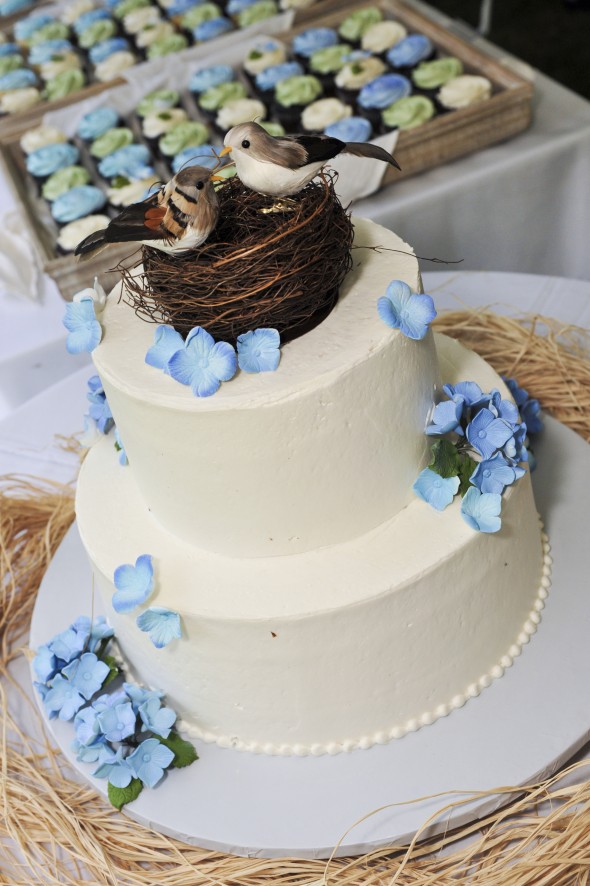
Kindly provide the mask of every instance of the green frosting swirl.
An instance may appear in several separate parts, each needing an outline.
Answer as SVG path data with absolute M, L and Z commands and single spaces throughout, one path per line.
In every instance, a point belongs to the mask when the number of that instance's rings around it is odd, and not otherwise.
M 147 54 L 149 60 L 165 56 L 177 52 L 181 51 L 188 46 L 188 40 L 183 34 L 172 34 L 170 36 L 155 40 L 149 47 Z
M 33 46 L 49 40 L 60 39 L 66 39 L 70 36 L 68 26 L 59 21 L 54 21 L 49 23 L 37 30 L 25 41 L 28 46 Z
M 380 9 L 376 7 L 371 7 L 359 10 L 346 17 L 339 27 L 338 32 L 343 39 L 354 41 L 359 41 L 367 29 L 372 25 L 382 21 L 383 15 Z
M 433 117 L 435 110 L 433 102 L 428 98 L 424 96 L 410 96 L 398 100 L 382 112 L 382 119 L 385 125 L 390 128 L 411 129 L 421 125 Z
M 275 15 L 278 13 L 278 8 L 274 0 L 259 0 L 251 6 L 244 8 L 238 15 L 237 20 L 239 28 L 245 28 L 260 21 L 262 21 Z
M 348 44 L 343 43 L 332 46 L 323 48 L 313 53 L 310 58 L 309 63 L 310 70 L 315 73 L 324 74 L 334 73 L 342 69 L 345 63 L 346 57 L 352 52 L 352 47 Z
M 74 187 L 85 185 L 90 181 L 90 175 L 87 169 L 78 165 L 71 165 L 63 168 L 55 172 L 47 179 L 42 188 L 42 196 L 47 200 L 51 201 Z
M 206 126 L 196 121 L 187 121 L 179 124 L 159 139 L 159 146 L 160 152 L 166 156 L 174 156 L 185 148 L 202 145 L 207 141 L 208 135 L 208 130 Z
M 80 34 L 78 40 L 81 47 L 86 49 L 90 48 L 96 44 L 113 36 L 117 30 L 117 25 L 112 19 L 102 19 L 94 22 Z
M 155 111 L 162 111 L 175 106 L 178 104 L 180 96 L 178 92 L 174 90 L 160 89 L 152 92 L 145 96 L 138 104 L 136 111 L 140 117 L 144 117 Z
M 222 11 L 218 5 L 214 3 L 204 3 L 198 6 L 194 6 L 181 16 L 181 27 L 191 30 L 206 21 L 215 19 L 222 16 Z
M 98 159 L 102 159 L 117 150 L 132 143 L 133 141 L 133 133 L 129 128 L 123 127 L 112 128 L 93 141 L 90 147 L 90 152 L 92 156 Z
M 113 9 L 113 15 L 118 19 L 122 19 L 129 13 L 137 9 L 151 5 L 151 0 L 123 0 Z
M 62 98 L 82 88 L 85 84 L 85 77 L 83 72 L 79 69 L 72 69 L 63 71 L 47 82 L 42 96 L 47 100 L 54 100 Z
M 450 56 L 428 62 L 421 63 L 413 72 L 412 78 L 416 86 L 423 89 L 435 89 L 447 83 L 449 80 L 462 74 L 463 70 L 463 64 L 458 58 Z
M 278 103 L 285 107 L 289 107 L 301 105 L 307 105 L 321 96 L 323 91 L 321 83 L 316 77 L 309 75 L 300 75 L 291 77 L 279 82 L 275 89 L 275 97 Z
M 281 123 L 270 121 L 260 121 L 259 125 L 270 135 L 274 137 L 280 137 L 285 135 L 285 130 Z
M 247 91 L 243 84 L 236 81 L 218 84 L 217 86 L 208 89 L 201 94 L 199 101 L 200 107 L 209 112 L 215 112 L 229 101 L 247 97 Z
M 24 66 L 24 59 L 19 55 L 8 55 L 10 56 L 0 57 L 0 76 L 20 68 Z

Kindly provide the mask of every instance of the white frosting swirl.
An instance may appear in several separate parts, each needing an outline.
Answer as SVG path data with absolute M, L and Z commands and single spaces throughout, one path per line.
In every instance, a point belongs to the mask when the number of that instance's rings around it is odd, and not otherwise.
M 72 0 L 64 9 L 60 17 L 62 22 L 69 25 L 73 24 L 81 15 L 95 8 L 94 0 Z
M 109 217 L 103 214 L 93 214 L 68 224 L 63 227 L 60 233 L 57 241 L 59 246 L 66 251 L 73 251 L 76 247 L 83 239 L 96 231 L 104 229 L 109 223 Z
M 335 98 L 324 98 L 316 101 L 307 106 L 302 114 L 301 120 L 303 128 L 308 131 L 316 131 L 321 132 L 328 126 L 352 115 L 352 108 Z
M 266 117 L 266 109 L 263 103 L 256 99 L 241 98 L 230 101 L 219 110 L 216 119 L 216 124 L 221 130 L 226 130 L 243 123 Z
M 77 69 L 81 67 L 81 58 L 74 52 L 69 52 L 59 55 L 58 59 L 49 61 L 41 64 L 39 69 L 41 78 L 45 81 L 49 81 L 61 73 L 65 71 Z
M 40 91 L 35 87 L 24 87 L 4 93 L 0 98 L 0 112 L 9 114 L 22 112 L 38 104 L 41 100 Z
M 254 76 L 264 70 L 268 67 L 282 63 L 286 60 L 287 54 L 286 47 L 278 41 L 266 39 L 266 42 L 261 42 L 254 46 L 244 61 L 243 67 L 250 75 Z
M 146 138 L 153 139 L 158 138 L 167 132 L 179 123 L 184 122 L 188 117 L 187 112 L 181 108 L 170 108 L 170 109 L 152 112 L 144 117 L 143 122 L 143 133 Z
M 158 181 L 158 177 L 154 175 L 147 178 L 129 183 L 129 184 L 119 188 L 108 188 L 107 193 L 109 201 L 113 206 L 128 206 L 143 199 L 147 190 Z
M 492 89 L 492 84 L 487 78 L 475 75 L 461 75 L 451 80 L 440 89 L 437 97 L 443 106 L 452 109 L 463 108 L 490 98 Z
M 392 21 L 383 21 L 372 24 L 362 36 L 362 49 L 376 53 L 381 53 L 395 45 L 407 36 L 407 31 L 405 27 L 398 22 Z
M 146 26 L 156 24 L 163 19 L 157 6 L 149 6 L 136 9 L 124 16 L 123 23 L 126 32 L 133 35 L 143 30 Z
M 23 135 L 20 141 L 20 146 L 24 153 L 29 154 L 38 149 L 47 145 L 66 142 L 67 138 L 66 134 L 54 126 L 42 125 L 34 129 L 30 130 Z
M 135 64 L 136 60 L 134 54 L 128 51 L 120 51 L 114 53 L 103 61 L 96 65 L 95 72 L 96 79 L 102 82 L 106 82 L 117 77 L 122 72 Z
M 164 39 L 176 33 L 172 23 L 165 21 L 160 21 L 153 26 L 146 27 L 138 32 L 135 36 L 135 42 L 139 48 L 147 48 L 155 41 L 159 39 Z
M 381 59 L 374 57 L 357 60 L 346 64 L 336 75 L 335 82 L 338 87 L 344 89 L 359 90 L 365 85 L 383 73 L 387 69 L 384 63 Z

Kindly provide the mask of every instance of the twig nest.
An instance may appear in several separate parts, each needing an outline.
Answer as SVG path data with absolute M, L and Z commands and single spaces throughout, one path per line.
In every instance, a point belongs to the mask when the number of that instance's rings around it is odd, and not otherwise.
M 276 328 L 283 342 L 309 331 L 327 316 L 336 303 L 342 281 L 352 265 L 350 252 L 353 236 L 352 222 L 334 192 L 334 176 L 323 174 L 293 197 L 279 200 L 258 194 L 248 189 L 235 177 L 219 189 L 220 217 L 216 229 L 205 244 L 196 250 L 171 255 L 150 247 L 143 247 L 143 275 L 122 268 L 125 297 L 139 316 L 149 321 L 169 324 L 185 336 L 195 325 L 205 328 L 215 339 L 235 342 L 238 335 L 257 328 Z

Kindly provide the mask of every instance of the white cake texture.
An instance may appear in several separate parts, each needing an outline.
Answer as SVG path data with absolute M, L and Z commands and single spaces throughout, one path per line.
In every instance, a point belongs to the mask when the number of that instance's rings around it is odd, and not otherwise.
M 122 468 L 110 437 L 91 449 L 80 473 L 77 498 L 78 527 L 95 573 L 97 586 L 128 666 L 145 684 L 163 691 L 189 734 L 228 747 L 273 754 L 334 753 L 389 741 L 449 713 L 502 674 L 535 630 L 549 583 L 549 560 L 535 508 L 528 473 L 505 494 L 499 533 L 475 532 L 461 517 L 459 499 L 440 513 L 416 497 L 411 487 L 429 459 L 430 443 L 423 431 L 443 382 L 476 381 L 483 390 L 508 389 L 487 363 L 449 338 L 430 333 L 416 342 L 383 324 L 375 305 L 393 278 L 406 281 L 414 291 L 422 291 L 418 265 L 411 249 L 391 232 L 358 218 L 355 223 L 354 263 L 333 312 L 311 332 L 282 346 L 278 371 L 257 374 L 239 373 L 212 397 L 202 398 L 144 361 L 155 327 L 139 319 L 115 290 L 102 314 L 103 340 L 92 354 L 130 463 Z M 155 568 L 155 591 L 148 602 L 180 613 L 183 637 L 158 650 L 136 624 L 136 613 L 118 614 L 111 607 L 114 570 L 149 553 Z

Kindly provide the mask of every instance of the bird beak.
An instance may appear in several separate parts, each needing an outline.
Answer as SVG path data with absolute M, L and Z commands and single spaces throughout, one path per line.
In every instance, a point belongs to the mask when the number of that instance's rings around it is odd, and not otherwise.
M 216 182 L 225 181 L 225 177 L 213 174 L 212 174 L 209 176 L 209 180 L 212 181 Z
M 230 146 L 225 146 L 220 152 L 219 157 L 224 156 L 232 152 L 232 147 Z

